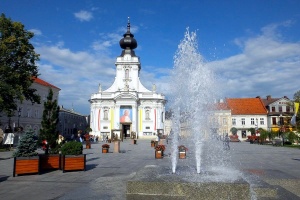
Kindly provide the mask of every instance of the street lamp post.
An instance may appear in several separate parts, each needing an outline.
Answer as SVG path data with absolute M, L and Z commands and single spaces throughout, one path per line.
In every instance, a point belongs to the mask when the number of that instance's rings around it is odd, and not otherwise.
M 20 126 L 21 125 L 19 125 L 21 113 L 21 108 L 19 108 L 18 111 L 18 130 Z

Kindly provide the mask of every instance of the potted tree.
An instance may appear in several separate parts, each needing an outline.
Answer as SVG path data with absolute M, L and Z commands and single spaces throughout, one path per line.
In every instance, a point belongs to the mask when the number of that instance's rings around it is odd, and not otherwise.
M 238 132 L 237 128 L 233 127 L 229 130 L 232 132 L 232 135 L 228 136 L 230 137 L 230 141 L 233 142 L 239 142 L 238 136 L 237 133 Z
M 183 146 L 185 145 L 181 145 L 179 146 L 178 147 L 179 155 L 179 159 L 185 159 L 186 157 L 186 151 L 188 150 L 187 147 Z
M 51 88 L 50 87 L 47 99 L 44 103 L 44 109 L 41 123 L 42 127 L 40 131 L 39 139 L 41 144 L 41 141 L 44 141 L 44 145 L 43 148 L 45 152 L 45 154 L 38 155 L 40 156 L 40 164 L 41 170 L 46 170 L 61 169 L 61 155 L 59 154 L 60 148 L 62 144 L 62 140 L 63 136 L 58 134 L 57 127 L 59 112 L 59 107 L 57 104 L 57 99 L 53 100 L 53 92 Z
M 73 141 L 71 141 L 64 144 L 61 149 L 62 159 L 62 168 L 63 172 L 68 171 L 78 170 L 82 170 L 85 171 L 86 167 L 86 154 L 83 154 L 83 146 L 81 142 Z
M 103 144 L 102 147 L 102 153 L 108 153 L 109 151 L 110 145 L 106 144 Z
M 165 145 L 157 145 L 155 148 L 155 158 L 158 159 L 162 159 L 164 155 Z
M 30 131 L 26 131 L 24 135 L 21 139 L 16 151 L 13 153 L 14 161 L 13 176 L 23 174 L 40 173 L 39 162 L 39 157 L 37 151 L 36 153 L 37 147 L 37 138 L 32 130 L 28 130 Z

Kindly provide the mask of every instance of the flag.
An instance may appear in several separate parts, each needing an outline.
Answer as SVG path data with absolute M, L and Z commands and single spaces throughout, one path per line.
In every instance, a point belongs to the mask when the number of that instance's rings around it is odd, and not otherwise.
M 295 112 L 292 118 L 291 119 L 291 123 L 292 125 L 296 125 L 296 118 L 299 107 L 299 102 L 294 102 L 294 110 Z
M 296 125 L 296 116 L 295 113 L 291 119 L 291 123 L 292 125 Z
M 296 116 L 299 108 L 299 102 L 295 102 L 294 105 L 295 114 Z

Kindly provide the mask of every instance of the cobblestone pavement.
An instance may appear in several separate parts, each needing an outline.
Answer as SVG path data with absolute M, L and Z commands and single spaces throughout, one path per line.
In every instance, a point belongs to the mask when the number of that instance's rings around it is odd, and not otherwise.
M 134 177 L 135 173 L 148 165 L 171 166 L 171 161 L 168 150 L 170 149 L 167 144 L 166 156 L 162 159 L 155 159 L 153 147 L 151 149 L 149 140 L 138 140 L 136 145 L 132 144 L 130 140 L 126 140 L 120 144 L 121 153 L 113 153 L 113 143 L 111 143 L 110 153 L 106 154 L 101 154 L 101 148 L 102 142 L 92 144 L 92 149 L 84 149 L 84 152 L 87 156 L 86 171 L 76 171 L 64 173 L 60 170 L 43 173 L 39 175 L 24 175 L 13 177 L 13 159 L 11 158 L 12 152 L 0 152 L 0 198 L 5 200 L 14 199 L 37 199 L 41 200 L 46 199 L 102 199 L 106 200 L 113 199 L 119 200 L 126 199 L 126 182 Z M 238 143 L 230 143 L 230 152 L 233 165 L 253 180 L 255 180 L 255 184 L 262 184 L 266 187 L 255 188 L 255 192 L 258 196 L 257 199 L 300 199 L 300 149 L 296 149 L 266 145 L 250 144 L 246 142 L 240 142 Z

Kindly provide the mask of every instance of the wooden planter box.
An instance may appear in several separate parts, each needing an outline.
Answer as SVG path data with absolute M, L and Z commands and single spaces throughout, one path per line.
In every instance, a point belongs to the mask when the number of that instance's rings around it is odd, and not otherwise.
M 179 154 L 179 159 L 185 159 L 186 157 L 186 151 L 180 151 Z
M 62 158 L 63 162 L 62 163 L 62 168 L 63 172 L 68 171 L 81 170 L 85 171 L 86 169 L 86 154 L 83 154 L 79 155 L 63 155 Z
M 102 153 L 108 153 L 109 152 L 109 148 L 102 148 Z
M 40 166 L 39 162 L 40 162 L 39 156 L 35 156 L 33 157 L 14 157 L 14 164 L 13 173 L 13 177 L 15 177 L 15 175 L 26 174 L 40 173 Z
M 158 159 L 162 159 L 163 157 L 163 151 L 155 151 L 155 158 Z
M 62 167 L 62 162 L 61 155 L 59 154 L 53 154 L 49 155 L 39 155 L 40 161 L 40 170 L 48 170 L 61 169 Z

